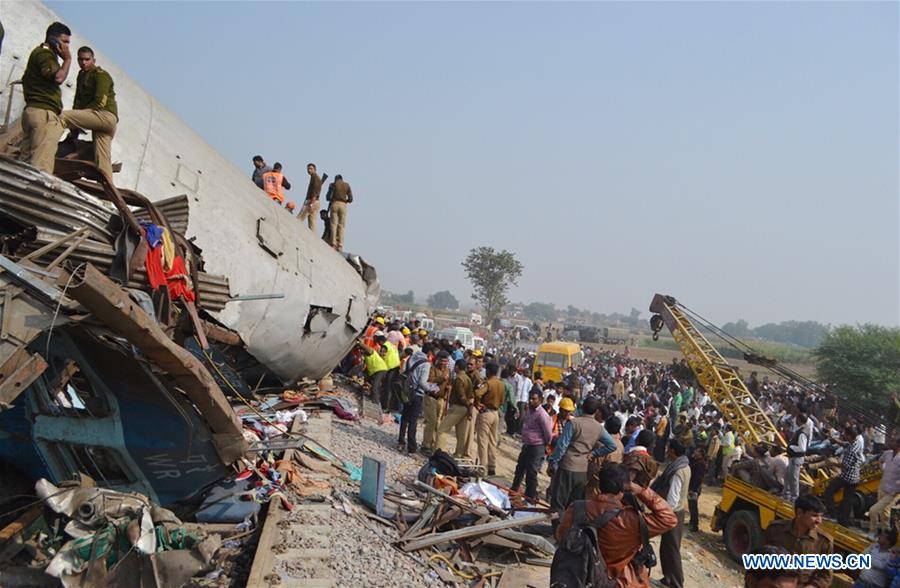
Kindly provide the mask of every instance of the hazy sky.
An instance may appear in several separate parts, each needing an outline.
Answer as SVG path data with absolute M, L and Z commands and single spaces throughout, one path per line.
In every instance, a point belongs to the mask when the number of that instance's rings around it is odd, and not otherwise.
M 357 197 L 350 207 L 347 246 L 375 263 L 385 288 L 425 295 L 446 288 L 468 303 L 469 289 L 460 263 L 470 249 L 484 244 L 516 252 L 526 269 L 511 299 L 569 304 L 602 312 L 645 310 L 655 291 L 669 293 L 719 324 L 742 317 L 752 324 L 790 319 L 897 324 L 900 319 L 900 250 L 898 2 L 382 3 L 107 3 L 49 2 L 50 7 L 249 175 L 252 154 L 283 162 L 301 200 L 307 160 L 329 174 L 343 173 Z

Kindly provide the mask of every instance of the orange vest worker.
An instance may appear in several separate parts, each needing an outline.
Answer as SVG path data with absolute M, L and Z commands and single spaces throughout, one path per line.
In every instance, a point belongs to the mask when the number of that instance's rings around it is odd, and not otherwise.
M 276 200 L 280 203 L 283 203 L 285 197 L 282 185 L 283 175 L 281 172 L 270 171 L 263 174 L 262 178 L 264 189 L 271 199 Z

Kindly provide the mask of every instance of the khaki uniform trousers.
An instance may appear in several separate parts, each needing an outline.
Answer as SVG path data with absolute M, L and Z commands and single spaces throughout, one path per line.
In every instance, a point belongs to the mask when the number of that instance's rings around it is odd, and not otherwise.
M 441 412 L 443 400 L 426 395 L 423 404 L 423 416 L 425 423 L 422 445 L 423 448 L 432 449 L 436 449 L 438 436 L 437 433 L 439 424 L 441 421 Z
M 499 432 L 499 412 L 496 410 L 486 410 L 479 413 L 476 419 L 476 434 L 479 464 L 486 466 L 490 471 L 496 468 L 496 460 L 497 440 Z
M 113 173 L 111 159 L 111 151 L 112 141 L 116 131 L 118 121 L 115 114 L 105 110 L 80 109 L 64 111 L 61 116 L 62 120 L 65 125 L 87 131 L 92 131 L 94 147 L 94 162 L 98 168 L 111 178 Z
M 334 201 L 331 203 L 330 220 L 330 226 L 333 246 L 339 251 L 343 251 L 344 237 L 344 233 L 347 215 L 347 203 L 340 201 Z
M 884 492 L 879 488 L 877 501 L 869 510 L 869 529 L 870 533 L 875 533 L 877 529 L 888 529 L 890 526 L 890 509 L 893 504 L 900 496 L 900 494 L 893 494 Z
M 33 107 L 26 107 L 22 117 L 22 127 L 25 134 L 25 141 L 22 146 L 21 159 L 41 170 L 53 174 L 55 163 L 55 157 L 59 141 L 64 131 L 64 124 L 60 116 L 50 110 Z
M 438 427 L 437 436 L 438 447 L 444 451 L 447 451 L 448 447 L 445 436 L 455 429 L 456 439 L 457 443 L 453 455 L 456 459 L 467 457 L 470 451 L 469 447 L 471 436 L 470 434 L 472 421 L 467 418 L 468 412 L 467 408 L 459 405 L 451 404 L 448 409 L 447 413 Z
M 307 220 L 309 229 L 315 232 L 316 230 L 316 220 L 319 215 L 320 204 L 318 199 L 304 203 L 304 204 L 298 217 L 301 222 L 305 219 Z

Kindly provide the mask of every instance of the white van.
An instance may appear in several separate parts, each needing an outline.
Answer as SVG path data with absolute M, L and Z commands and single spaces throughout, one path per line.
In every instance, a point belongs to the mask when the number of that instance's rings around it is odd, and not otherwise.
M 476 313 L 471 313 L 470 317 L 469 322 L 474 325 L 481 326 L 483 321 L 482 317 L 480 314 Z
M 471 329 L 464 327 L 449 327 L 439 331 L 437 335 L 437 339 L 446 339 L 452 343 L 459 339 L 465 349 L 475 349 L 475 336 Z

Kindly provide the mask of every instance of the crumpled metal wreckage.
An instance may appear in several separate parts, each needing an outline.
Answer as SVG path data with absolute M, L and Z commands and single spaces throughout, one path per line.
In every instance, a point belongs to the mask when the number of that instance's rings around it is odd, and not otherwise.
M 212 533 L 204 538 L 186 530 L 181 521 L 171 511 L 153 504 L 147 497 L 138 493 L 122 493 L 102 488 L 81 486 L 59 487 L 42 478 L 36 484 L 36 492 L 50 510 L 68 519 L 65 529 L 65 543 L 54 552 L 44 573 L 59 579 L 66 588 L 122 587 L 157 588 L 180 586 L 197 574 L 210 569 L 213 556 L 221 544 L 220 536 Z M 43 543 L 48 546 L 53 543 L 48 536 Z

